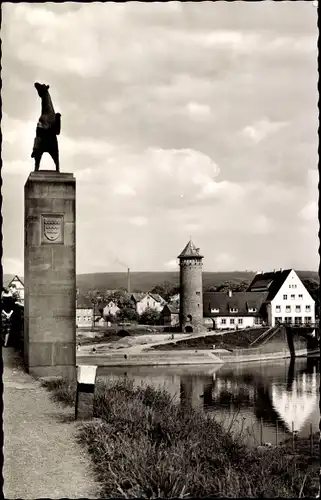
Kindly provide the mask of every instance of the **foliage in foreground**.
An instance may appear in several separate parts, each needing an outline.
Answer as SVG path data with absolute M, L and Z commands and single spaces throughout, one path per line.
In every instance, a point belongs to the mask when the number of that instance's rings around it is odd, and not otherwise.
M 207 415 L 188 406 L 176 405 L 166 391 L 147 386 L 134 387 L 133 383 L 124 378 L 114 382 L 96 384 L 95 415 L 98 419 L 82 425 L 79 436 L 80 441 L 87 446 L 93 460 L 97 476 L 102 485 L 102 497 L 129 498 L 242 497 L 283 497 L 288 498 L 316 494 L 314 473 L 308 473 L 308 463 L 305 457 L 289 457 L 282 448 L 261 451 L 247 446 Z M 44 383 L 46 387 L 53 392 L 54 399 L 69 405 L 74 404 L 76 389 L 66 381 Z

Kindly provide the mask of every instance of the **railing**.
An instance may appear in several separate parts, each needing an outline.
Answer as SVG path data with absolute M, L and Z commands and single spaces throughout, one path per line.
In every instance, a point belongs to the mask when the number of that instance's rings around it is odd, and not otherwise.
M 264 332 L 248 346 L 251 347 L 258 342 L 263 339 L 270 333 L 273 331 L 276 331 L 278 327 L 270 327 Z

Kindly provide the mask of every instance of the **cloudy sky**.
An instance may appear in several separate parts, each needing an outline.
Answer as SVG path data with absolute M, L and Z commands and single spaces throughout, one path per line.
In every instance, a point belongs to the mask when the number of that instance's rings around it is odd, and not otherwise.
M 316 270 L 318 265 L 317 172 L 317 10 L 311 2 L 264 2 L 138 3 L 4 4 L 2 22 L 2 120 L 4 273 L 23 273 L 23 186 L 34 164 L 30 157 L 40 105 L 33 82 L 49 83 L 55 110 L 62 113 L 62 131 L 59 139 L 61 171 L 74 173 L 77 181 L 77 273 L 123 271 L 126 264 L 136 271 L 176 270 L 176 257 L 191 236 L 204 255 L 204 269 L 210 271 L 233 270 L 265 270 L 282 267 Z M 44 155 L 41 168 L 54 169 L 51 158 Z

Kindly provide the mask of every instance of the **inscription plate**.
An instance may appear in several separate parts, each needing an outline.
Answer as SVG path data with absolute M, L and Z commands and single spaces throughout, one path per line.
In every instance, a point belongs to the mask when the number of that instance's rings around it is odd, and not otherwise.
M 63 242 L 64 227 L 63 220 L 63 215 L 42 215 L 42 243 L 46 244 L 62 244 Z

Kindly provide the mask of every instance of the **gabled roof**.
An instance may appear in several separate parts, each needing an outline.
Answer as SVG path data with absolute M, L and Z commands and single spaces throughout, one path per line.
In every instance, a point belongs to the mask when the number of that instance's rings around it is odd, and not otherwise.
M 16 278 L 24 287 L 23 278 L 21 275 L 20 277 L 17 275 L 13 275 L 9 274 L 11 275 L 5 275 L 3 281 L 3 285 L 4 287 L 8 287 L 12 282 L 12 280 L 13 282 Z
M 192 241 L 190 240 L 178 257 L 179 259 L 186 258 L 203 258 L 203 257 L 200 253 L 200 249 L 196 247 Z
M 228 293 L 224 292 L 205 292 L 203 295 L 203 313 L 205 317 L 222 316 L 259 316 L 263 305 L 266 300 L 268 293 L 266 292 L 233 292 L 232 297 L 229 297 Z M 231 314 L 230 309 L 236 308 L 239 312 Z M 212 313 L 211 310 L 213 310 L 218 308 L 219 312 Z M 249 312 L 249 309 L 252 309 L 255 308 L 256 312 Z
M 171 304 L 166 304 L 163 309 L 162 312 L 163 313 L 169 312 L 171 314 L 179 314 L 179 312 L 178 308 L 177 308 Z
M 262 273 L 255 276 L 249 286 L 248 291 L 254 292 L 257 291 L 262 291 L 268 292 L 267 300 L 270 301 L 274 298 L 289 275 L 293 269 L 288 269 L 286 270 L 281 270 L 273 272 Z
M 165 301 L 159 294 L 149 293 L 149 296 L 153 298 L 156 301 L 160 303 L 166 302 Z
M 147 294 L 145 293 L 139 293 L 135 292 L 137 293 L 131 293 L 130 296 L 136 303 L 142 300 Z

